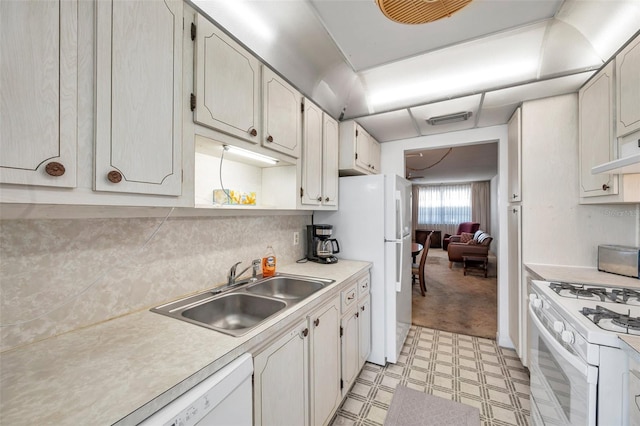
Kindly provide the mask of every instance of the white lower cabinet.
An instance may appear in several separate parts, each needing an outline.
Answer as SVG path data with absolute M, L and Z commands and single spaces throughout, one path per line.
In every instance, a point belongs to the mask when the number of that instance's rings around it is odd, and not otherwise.
M 254 358 L 254 425 L 309 425 L 308 405 L 309 399 L 308 373 L 309 369 L 308 320 L 304 319 L 284 335 Z
M 344 396 L 353 384 L 359 371 L 359 346 L 358 313 L 357 306 L 354 306 L 343 315 L 341 323 L 342 337 L 342 349 L 341 353 L 342 359 L 342 390 Z
M 370 295 L 368 294 L 358 303 L 359 317 L 359 363 L 360 369 L 363 366 L 370 354 L 371 348 L 371 312 Z
M 341 400 L 340 383 L 340 340 L 339 336 L 340 308 L 340 301 L 338 297 L 334 297 L 297 324 L 254 358 L 254 425 L 324 425 L 329 423 Z
M 338 298 L 334 298 L 331 302 L 315 312 L 310 317 L 310 350 L 311 356 L 310 373 L 310 389 L 311 425 L 327 425 L 341 401 L 340 378 L 340 340 L 339 336 L 340 318 L 340 306 Z

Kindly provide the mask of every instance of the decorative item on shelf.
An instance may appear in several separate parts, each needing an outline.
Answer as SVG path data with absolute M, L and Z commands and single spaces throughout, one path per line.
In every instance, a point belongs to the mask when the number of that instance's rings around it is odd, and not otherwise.
M 216 205 L 256 205 L 256 192 L 244 192 L 232 190 L 215 189 L 213 192 L 213 203 Z

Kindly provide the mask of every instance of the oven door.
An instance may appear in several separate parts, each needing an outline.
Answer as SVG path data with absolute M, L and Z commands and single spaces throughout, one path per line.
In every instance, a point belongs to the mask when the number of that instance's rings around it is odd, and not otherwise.
M 597 367 L 592 366 L 561 344 L 554 336 L 555 332 L 550 332 L 529 304 L 529 317 L 531 326 L 530 335 L 530 354 L 531 398 L 532 410 L 538 415 L 532 416 L 533 424 L 556 425 L 596 425 Z

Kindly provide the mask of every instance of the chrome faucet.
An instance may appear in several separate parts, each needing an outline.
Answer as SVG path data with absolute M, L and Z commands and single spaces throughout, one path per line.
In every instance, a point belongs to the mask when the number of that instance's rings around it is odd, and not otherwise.
M 249 268 L 253 268 L 251 281 L 255 281 L 257 278 L 257 274 L 260 264 L 260 259 L 255 259 L 251 261 L 251 265 L 246 268 L 239 273 L 236 273 L 237 266 L 243 262 L 238 262 L 233 265 L 229 270 L 227 286 L 233 286 L 237 284 L 236 281 L 237 277 L 242 276 Z

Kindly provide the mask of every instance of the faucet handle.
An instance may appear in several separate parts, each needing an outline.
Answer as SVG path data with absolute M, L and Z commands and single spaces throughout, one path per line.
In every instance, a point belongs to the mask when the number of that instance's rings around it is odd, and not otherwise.
M 234 278 L 236 275 L 236 269 L 238 265 L 242 263 L 243 262 L 237 262 L 231 267 L 229 273 L 229 277 Z
M 253 268 L 252 275 L 255 279 L 256 276 L 261 263 L 261 259 L 253 259 L 251 263 Z

